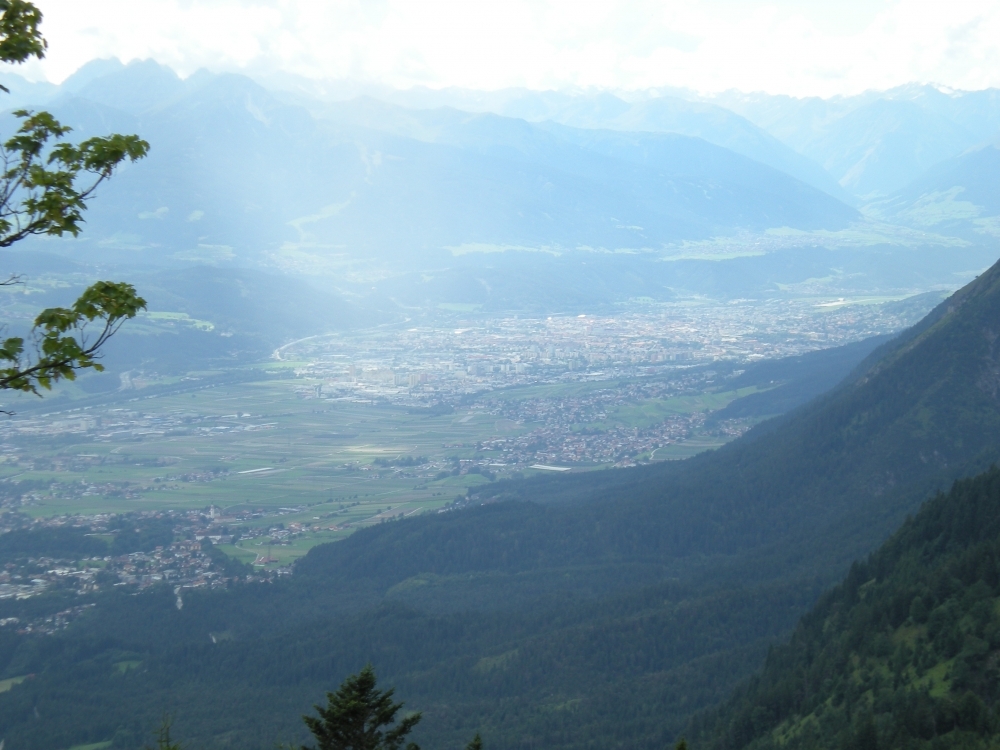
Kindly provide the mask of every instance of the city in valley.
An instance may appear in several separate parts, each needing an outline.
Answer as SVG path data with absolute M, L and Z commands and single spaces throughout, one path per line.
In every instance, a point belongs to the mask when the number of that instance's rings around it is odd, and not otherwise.
M 121 388 L 106 397 L 54 397 L 38 403 L 21 399 L 0 426 L 0 498 L 3 529 L 72 529 L 107 541 L 108 553 L 16 560 L 0 574 L 0 598 L 28 598 L 53 589 L 87 591 L 100 586 L 139 588 L 167 581 L 182 601 L 184 589 L 223 586 L 234 580 L 264 580 L 283 573 L 315 544 L 340 538 L 360 527 L 465 504 L 480 484 L 535 473 L 590 470 L 682 458 L 720 445 L 751 428 L 754 418 L 712 419 L 713 412 L 758 389 L 731 385 L 753 363 L 840 345 L 905 328 L 939 298 L 926 295 L 912 300 L 828 300 L 638 305 L 617 314 L 447 319 L 435 325 L 409 323 L 300 340 L 279 348 L 269 362 L 224 371 L 196 372 L 172 378 L 146 371 L 121 374 Z M 53 620 L 0 623 L 27 632 L 57 630 L 79 613 L 72 606 Z

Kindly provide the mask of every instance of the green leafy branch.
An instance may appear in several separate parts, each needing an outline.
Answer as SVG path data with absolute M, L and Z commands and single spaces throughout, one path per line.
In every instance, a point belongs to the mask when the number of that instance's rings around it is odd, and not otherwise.
M 40 10 L 27 0 L 0 0 L 0 61 L 11 63 L 24 63 L 29 57 L 43 58 L 48 44 L 42 36 L 39 28 L 42 18 Z M 9 93 L 7 88 L 0 86 L 2 90 Z
M 61 124 L 49 113 L 18 110 L 13 114 L 22 120 L 20 130 L 0 147 L 0 163 L 4 169 L 0 173 L 0 247 L 8 247 L 30 235 L 40 234 L 62 236 L 68 233 L 75 237 L 79 234 L 87 199 L 91 197 L 98 186 L 112 175 L 116 167 L 126 160 L 134 163 L 148 153 L 148 143 L 134 135 L 114 135 L 90 138 L 76 145 L 60 141 L 72 129 Z M 82 188 L 77 186 L 81 175 L 91 175 L 90 183 Z M 59 141 L 46 152 L 50 140 Z
M 149 144 L 135 135 L 113 135 L 89 138 L 75 145 L 64 139 L 72 131 L 48 113 L 19 110 L 14 113 L 21 123 L 16 133 L 0 146 L 0 248 L 8 247 L 30 235 L 79 236 L 87 201 L 124 161 L 134 162 L 148 155 Z M 103 281 L 91 285 L 70 308 L 47 308 L 36 317 L 31 333 L 32 347 L 27 347 L 23 337 L 10 337 L 0 342 L 0 373 L 0 390 L 16 390 L 39 394 L 39 388 L 49 390 L 59 379 L 74 380 L 77 369 L 104 369 L 97 360 L 100 348 L 125 322 L 147 306 L 131 284 Z M 40 31 L 41 11 L 27 0 L 0 0 L 0 62 L 22 63 L 32 57 L 42 59 L 48 46 Z M 0 283 L 0 287 L 21 282 L 15 273 Z
M 123 282 L 100 281 L 90 286 L 70 308 L 52 308 L 44 310 L 36 317 L 32 331 L 34 356 L 28 358 L 24 338 L 11 337 L 0 343 L 0 362 L 9 363 L 0 369 L 0 389 L 10 389 L 38 394 L 39 387 L 48 390 L 60 379 L 75 380 L 75 370 L 89 368 L 101 371 L 105 368 L 97 361 L 99 348 L 118 330 L 124 321 L 133 317 L 146 306 L 146 301 L 138 296 L 133 286 Z M 99 331 L 95 337 L 87 339 L 87 327 L 98 320 Z

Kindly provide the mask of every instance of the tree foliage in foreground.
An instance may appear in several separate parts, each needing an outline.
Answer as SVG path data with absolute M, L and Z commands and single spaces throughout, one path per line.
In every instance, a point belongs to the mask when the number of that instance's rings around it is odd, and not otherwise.
M 19 110 L 13 114 L 21 121 L 17 132 L 0 146 L 0 248 L 7 248 L 32 235 L 62 236 L 79 234 L 88 201 L 120 164 L 144 158 L 149 144 L 134 135 L 113 135 L 90 138 L 74 145 L 65 139 L 71 130 L 48 113 Z M 130 283 L 100 281 L 88 287 L 71 307 L 45 309 L 35 318 L 28 340 L 17 335 L 0 340 L 0 389 L 37 393 L 61 379 L 73 380 L 77 370 L 91 368 L 100 371 L 99 350 L 126 320 L 135 316 L 146 304 Z M 43 14 L 27 0 L 0 0 L 0 62 L 21 63 L 33 57 L 43 59 L 47 45 L 39 29 Z M 19 276 L 11 275 L 0 286 L 19 284 Z

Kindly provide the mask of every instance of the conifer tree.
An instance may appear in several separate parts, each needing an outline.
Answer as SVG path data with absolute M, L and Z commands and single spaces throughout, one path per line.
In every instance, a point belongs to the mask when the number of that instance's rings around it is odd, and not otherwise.
M 327 693 L 327 707 L 315 706 L 318 716 L 303 716 L 304 721 L 316 739 L 315 749 L 302 746 L 302 750 L 398 750 L 421 717 L 420 713 L 410 714 L 396 724 L 396 716 L 403 704 L 393 702 L 394 689 L 381 691 L 376 688 L 376 676 L 371 665 L 366 665 L 359 674 L 348 677 L 336 692 Z M 419 746 L 411 742 L 405 745 L 406 750 L 419 750 Z
M 318 716 L 303 716 L 303 720 L 311 731 L 317 743 L 313 749 L 302 745 L 300 750 L 398 750 L 421 717 L 419 712 L 413 713 L 396 723 L 396 716 L 404 704 L 392 702 L 393 688 L 383 691 L 376 689 L 376 676 L 370 663 L 356 675 L 349 676 L 335 693 L 327 693 L 327 707 L 315 706 Z M 465 750 L 484 750 L 479 733 L 466 745 Z M 405 750 L 421 750 L 416 743 L 410 742 L 405 745 Z

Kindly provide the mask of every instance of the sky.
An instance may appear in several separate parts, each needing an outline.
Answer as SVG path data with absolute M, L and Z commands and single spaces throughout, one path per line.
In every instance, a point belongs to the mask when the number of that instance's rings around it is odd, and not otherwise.
M 1000 86 L 1000 0 L 643 0 L 595 2 L 570 0 L 34 0 L 46 16 L 42 29 L 51 45 L 46 60 L 21 67 L 21 74 L 58 83 L 91 58 L 116 56 L 125 62 L 152 57 L 186 76 L 201 68 L 262 74 L 287 73 L 317 80 L 351 80 L 400 88 L 453 86 L 484 90 L 521 86 L 536 89 L 597 88 L 624 91 L 678 86 L 705 93 L 734 89 L 800 96 L 846 95 L 913 82 L 930 83 L 959 90 Z

